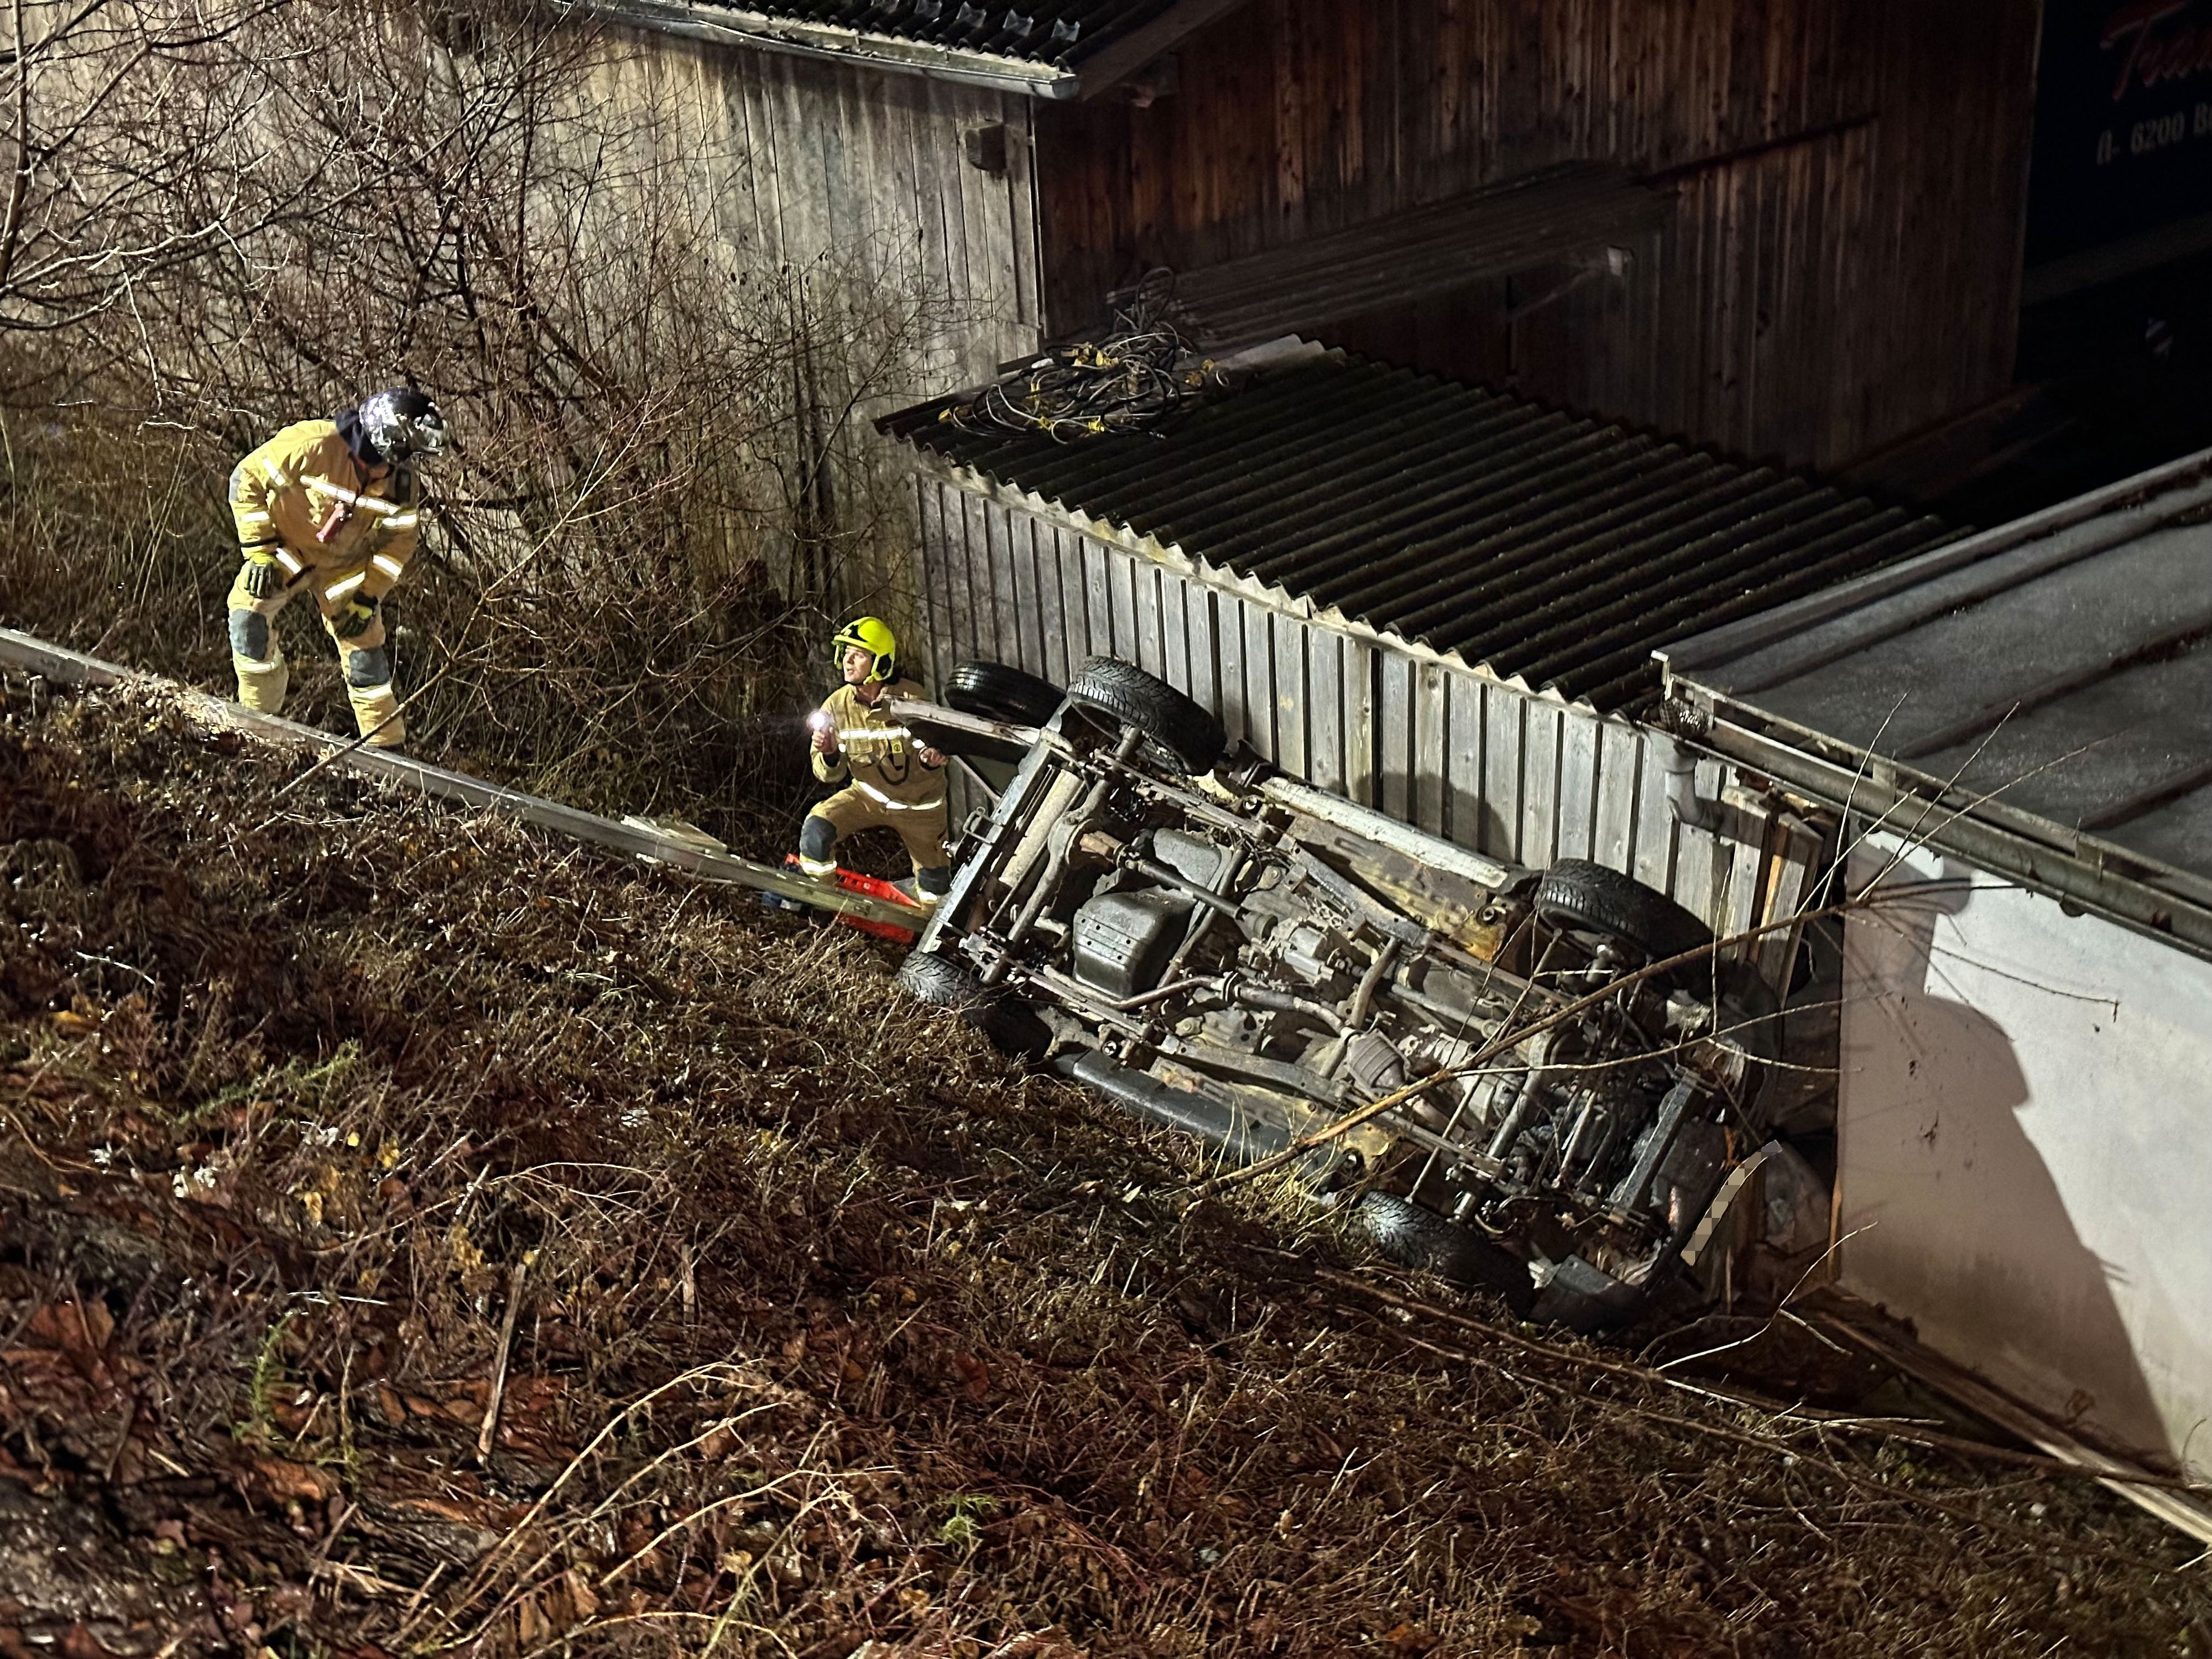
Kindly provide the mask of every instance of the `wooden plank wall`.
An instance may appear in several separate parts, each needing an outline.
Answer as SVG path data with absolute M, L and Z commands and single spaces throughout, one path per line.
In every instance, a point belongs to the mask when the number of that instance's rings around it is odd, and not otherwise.
M 1194 562 L 1155 558 L 1066 522 L 921 472 L 915 483 L 933 672 L 975 657 L 1007 663 L 1063 685 L 1086 655 L 1115 655 L 1136 664 L 1220 713 L 1228 732 L 1294 775 L 1494 857 L 1539 868 L 1562 858 L 1595 859 L 1667 891 L 1724 934 L 1790 915 L 1818 840 L 1756 807 L 1732 806 L 1713 830 L 1680 822 L 1670 805 L 1655 735 L 1629 722 L 1528 694 L 1389 637 L 1358 635 L 1300 611 L 1287 598 Z M 1697 763 L 1701 798 L 1715 801 L 1733 776 L 1718 762 Z M 1772 977 L 1785 969 L 1792 941 L 1778 933 L 1759 963 Z
M 1152 264 L 1194 266 L 1258 251 L 1569 159 L 1614 159 L 1678 192 L 1673 228 L 1641 245 L 1628 277 L 1594 279 L 1508 328 L 1504 317 L 1568 274 L 1545 270 L 1405 316 L 1346 320 L 1333 340 L 1467 380 L 1513 380 L 1522 392 L 1794 465 L 1834 465 L 1995 394 L 2011 375 L 2039 0 L 1256 0 L 1182 47 L 1178 92 L 1155 103 L 1040 111 L 1039 136 L 1048 324 L 1055 331 L 1084 325 L 1108 288 Z
M 930 321 L 923 349 L 899 366 L 897 382 L 878 402 L 891 408 L 994 377 L 998 363 L 1036 348 L 1042 313 L 1030 101 L 1022 95 L 643 31 L 613 29 L 592 93 L 634 137 L 680 160 L 695 179 L 697 228 L 727 250 L 733 272 L 813 264 L 927 310 Z M 994 123 L 1007 126 L 1009 169 L 998 178 L 969 165 L 962 145 L 965 132 Z

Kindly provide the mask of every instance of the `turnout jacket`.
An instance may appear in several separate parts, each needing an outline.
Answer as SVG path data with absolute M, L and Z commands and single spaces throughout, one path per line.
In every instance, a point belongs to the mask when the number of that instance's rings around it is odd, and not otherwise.
M 287 426 L 240 461 L 230 477 L 229 496 L 241 550 L 250 558 L 274 558 L 289 585 L 308 570 L 315 574 L 319 599 L 325 608 L 355 597 L 379 599 L 396 586 L 416 548 L 419 489 L 410 468 L 394 466 L 374 488 L 364 485 L 361 470 L 333 420 L 318 418 Z M 340 520 L 325 540 L 318 538 L 336 508 Z
M 842 686 L 821 703 L 820 711 L 829 716 L 841 747 L 836 756 L 810 753 L 814 774 L 823 784 L 848 785 L 878 806 L 891 811 L 916 811 L 942 805 L 945 796 L 942 770 L 924 766 L 916 751 L 921 746 L 883 706 L 893 698 L 920 698 L 923 693 L 919 684 L 902 679 L 889 684 L 876 706 L 863 702 L 850 685 Z

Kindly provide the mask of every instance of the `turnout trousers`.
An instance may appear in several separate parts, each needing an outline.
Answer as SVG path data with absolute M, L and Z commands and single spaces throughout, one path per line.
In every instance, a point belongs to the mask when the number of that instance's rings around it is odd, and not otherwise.
M 314 588 L 315 573 L 257 599 L 246 586 L 247 565 L 234 581 L 228 599 L 229 630 L 241 704 L 270 715 L 282 713 L 289 687 L 289 668 L 272 622 L 301 591 Z M 374 746 L 393 747 L 403 742 L 406 734 L 393 684 L 384 620 L 380 613 L 351 639 L 338 636 L 332 623 L 343 601 L 325 601 L 319 588 L 313 589 L 325 627 L 337 650 L 349 697 L 362 735 Z
M 876 800 L 857 785 L 847 787 L 811 807 L 808 826 L 803 826 L 801 864 L 812 873 L 826 873 L 836 870 L 835 845 L 856 830 L 879 826 L 894 830 L 900 836 L 924 892 L 940 891 L 949 873 L 945 843 L 949 816 L 943 799 L 922 805 Z M 810 821 L 817 819 L 828 825 L 828 836 L 811 830 Z

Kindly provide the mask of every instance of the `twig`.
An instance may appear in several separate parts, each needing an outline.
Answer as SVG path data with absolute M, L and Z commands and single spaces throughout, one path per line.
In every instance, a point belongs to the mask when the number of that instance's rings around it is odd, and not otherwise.
M 1316 1270 L 1322 1281 L 1372 1297 L 1388 1305 L 1477 1333 L 1533 1354 L 1581 1369 L 1747 1407 L 1811 1426 L 1908 1442 L 2063 1476 L 2100 1481 L 2112 1480 L 2212 1496 L 2212 1486 L 2148 1472 L 2118 1475 L 2061 1458 L 2014 1450 L 1987 1443 L 1907 1425 L 1784 1404 L 1734 1387 L 1689 1382 L 1659 1370 L 1578 1353 L 1415 1298 L 1401 1295 L 1352 1275 L 1328 1269 Z
M 2049 1555 L 2099 1559 L 2164 1577 L 2187 1577 L 2188 1571 L 2066 1539 L 2052 1538 L 1912 1489 L 1894 1485 L 1831 1458 L 1818 1455 L 1785 1440 L 1614 1400 L 1607 1402 L 1611 1409 L 1642 1420 L 1809 1464 L 1854 1486 L 1892 1500 L 1934 1510 L 1977 1528 L 2015 1538 Z M 1380 1330 L 1399 1343 L 1459 1363 L 1471 1364 L 1563 1400 L 1581 1399 L 1565 1384 L 1510 1370 L 1492 1358 L 1413 1335 L 1370 1316 Z
M 477 1443 L 477 1454 L 479 1465 L 488 1460 L 494 1443 L 502 1402 L 513 1339 L 522 1304 L 522 1291 L 530 1256 L 526 1252 L 511 1268 L 507 1302 L 495 1352 L 488 1400 Z

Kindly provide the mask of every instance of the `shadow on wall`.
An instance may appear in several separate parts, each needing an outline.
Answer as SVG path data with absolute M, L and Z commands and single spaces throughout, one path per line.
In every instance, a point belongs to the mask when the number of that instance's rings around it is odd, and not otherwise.
M 2120 1305 L 2125 1297 L 2137 1331 L 2172 1317 L 2152 1286 L 2147 1308 L 2126 1265 L 2102 1257 L 2081 1238 L 2075 1212 L 2129 1201 L 2102 1170 L 2064 1168 L 2065 1191 L 2046 1154 L 2065 1138 L 2044 1133 L 2048 1118 L 2097 1132 L 2101 1102 L 2093 1076 L 2069 1077 L 2055 1099 L 2048 1057 L 2027 1068 L 2004 1024 L 1963 999 L 1961 979 L 1972 977 L 1978 1000 L 1988 963 L 1967 962 L 1956 947 L 1956 919 L 1992 890 L 1969 888 L 1972 871 L 1948 864 L 1888 903 L 1851 918 L 1846 933 L 1839 1140 L 1844 1283 L 1915 1322 L 1923 1340 L 2095 1440 L 2167 1467 L 2178 1458 L 2163 1412 L 2138 1359 L 2138 1338 Z M 2001 969 L 2022 1001 L 2070 994 L 2032 985 Z

